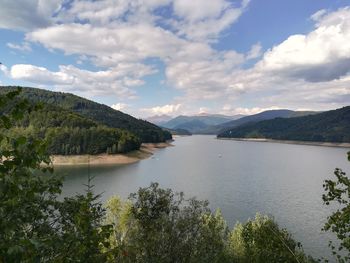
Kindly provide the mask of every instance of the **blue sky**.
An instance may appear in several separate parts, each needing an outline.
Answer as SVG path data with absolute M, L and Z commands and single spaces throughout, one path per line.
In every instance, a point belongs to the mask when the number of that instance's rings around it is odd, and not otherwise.
M 96 1 L 84 0 L 3 0 L 0 4 L 0 59 L 1 63 L 0 85 L 21 85 L 73 93 L 109 105 L 138 117 L 146 118 L 153 115 L 167 114 L 173 116 L 181 114 L 218 113 L 230 115 L 255 113 L 269 109 L 287 108 L 297 110 L 325 110 L 350 105 L 350 2 L 343 0 L 295 0 L 291 1 L 269 0 L 105 0 Z

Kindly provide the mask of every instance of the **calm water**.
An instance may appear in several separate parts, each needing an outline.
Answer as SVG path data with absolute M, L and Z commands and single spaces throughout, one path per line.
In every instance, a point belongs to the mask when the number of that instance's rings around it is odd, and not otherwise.
M 229 224 L 233 226 L 236 221 L 244 221 L 255 216 L 256 212 L 273 215 L 281 227 L 287 228 L 297 240 L 302 242 L 306 252 L 316 257 L 329 255 L 328 245 L 329 234 L 321 233 L 321 229 L 330 210 L 324 206 L 321 197 L 323 192 L 322 185 L 323 180 L 333 177 L 334 168 L 339 167 L 350 173 L 350 166 L 346 159 L 347 149 L 326 147 L 296 145 L 272 143 L 227 141 L 218 140 L 211 136 L 192 136 L 179 138 L 174 143 L 175 147 L 157 150 L 153 157 L 131 165 L 118 166 L 80 167 L 67 167 L 56 169 L 60 173 L 67 174 L 64 187 L 64 194 L 68 195 L 83 191 L 88 172 L 95 177 L 94 182 L 96 193 L 103 193 L 104 200 L 113 195 L 126 197 L 140 187 L 148 186 L 152 182 L 159 182 L 162 187 L 171 188 L 177 191 L 183 191 L 187 197 L 195 196 L 200 199 L 208 199 L 212 209 L 220 208 Z

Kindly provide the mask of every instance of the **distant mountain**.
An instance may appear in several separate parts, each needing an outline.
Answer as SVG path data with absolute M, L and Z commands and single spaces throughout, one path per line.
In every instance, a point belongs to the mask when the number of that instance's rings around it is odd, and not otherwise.
M 146 119 L 147 121 L 156 125 L 162 126 L 164 124 L 173 118 L 173 117 L 168 115 L 162 114 L 164 115 L 156 115 L 149 117 Z
M 173 135 L 185 136 L 189 136 L 193 134 L 187 130 L 183 129 L 173 129 L 163 128 L 168 131 Z
M 105 105 L 97 103 L 92 101 L 69 93 L 57 92 L 34 88 L 23 88 L 21 96 L 33 102 L 43 102 L 78 114 L 96 122 L 96 123 L 108 126 L 106 127 L 123 129 L 133 133 L 140 138 L 141 142 L 163 142 L 171 138 L 171 134 L 167 131 L 162 130 L 161 128 L 147 121 L 137 119 L 129 115 L 111 108 Z M 17 87 L 10 87 L 0 86 L 0 93 L 4 93 L 14 89 Z
M 260 122 L 258 121 L 268 120 L 276 118 L 289 118 L 299 116 L 303 116 L 313 114 L 315 114 L 315 112 L 305 111 L 295 111 L 284 109 L 280 110 L 270 110 L 266 111 L 256 114 L 248 116 L 243 117 L 236 120 L 231 121 L 227 122 L 217 125 L 209 127 L 206 129 L 202 131 L 202 133 L 209 134 L 217 134 L 221 133 L 227 129 L 231 129 L 248 123 Z
M 224 123 L 233 120 L 237 119 L 241 117 L 241 115 L 233 116 L 229 116 L 217 114 L 199 114 L 201 115 L 191 116 L 185 116 L 181 115 L 168 121 L 168 122 L 162 124 L 161 126 L 171 129 L 184 129 L 189 131 L 192 133 L 201 133 L 202 130 L 204 130 L 210 126 L 212 126 Z
M 340 143 L 345 142 L 350 142 L 350 106 L 339 109 L 320 113 L 301 117 L 283 118 L 279 118 L 251 123 L 250 123 L 226 130 L 218 135 L 218 137 L 227 138 L 263 138 L 281 140 L 311 141 L 322 142 L 336 142 Z

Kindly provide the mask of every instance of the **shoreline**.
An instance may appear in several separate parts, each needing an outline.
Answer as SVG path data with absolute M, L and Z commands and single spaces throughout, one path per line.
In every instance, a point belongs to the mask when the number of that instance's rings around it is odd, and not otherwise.
M 64 166 L 87 165 L 106 165 L 104 164 L 122 165 L 131 164 L 148 158 L 152 156 L 154 152 L 158 149 L 175 146 L 168 142 L 162 143 L 143 143 L 139 149 L 125 154 L 108 154 L 86 155 L 71 155 L 67 156 L 61 155 L 55 155 L 51 156 L 53 166 Z
M 236 141 L 255 142 L 275 143 L 290 144 L 299 145 L 303 145 L 316 146 L 331 147 L 346 148 L 350 148 L 350 143 L 342 143 L 322 142 L 303 141 L 287 140 L 279 140 L 269 139 L 249 138 L 216 138 L 219 140 L 231 140 Z

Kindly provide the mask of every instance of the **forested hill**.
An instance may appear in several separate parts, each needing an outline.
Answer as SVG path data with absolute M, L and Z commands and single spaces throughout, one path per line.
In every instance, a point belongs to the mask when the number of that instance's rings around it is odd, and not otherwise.
M 22 89 L 21 96 L 32 102 L 42 102 L 62 108 L 76 113 L 94 121 L 99 124 L 103 124 L 109 127 L 114 128 L 124 129 L 133 133 L 140 138 L 141 142 L 162 142 L 171 139 L 171 134 L 167 131 L 163 130 L 157 126 L 146 121 L 137 119 L 129 115 L 113 109 L 105 105 L 97 103 L 69 93 L 55 92 L 34 88 L 26 88 L 28 87 Z M 4 87 L 0 87 L 0 92 L 4 93 L 16 89 L 16 87 Z
M 340 143 L 345 142 L 350 142 L 350 105 L 339 109 L 308 116 L 288 118 L 277 118 L 244 125 L 227 130 L 219 134 L 218 137 L 227 138 L 263 138 L 281 140 L 311 141 L 320 142 L 336 142 Z
M 96 122 L 78 114 L 62 108 L 52 105 L 43 103 L 40 108 L 24 115 L 22 120 L 16 122 L 14 127 L 7 131 L 10 136 L 20 136 L 37 139 L 39 138 L 47 140 L 47 149 L 49 154 L 70 155 L 80 154 L 125 153 L 130 151 L 139 149 L 141 143 L 138 137 L 128 131 L 115 128 L 111 128 L 97 123 Z M 5 148 L 9 146 L 3 141 L 1 147 Z

